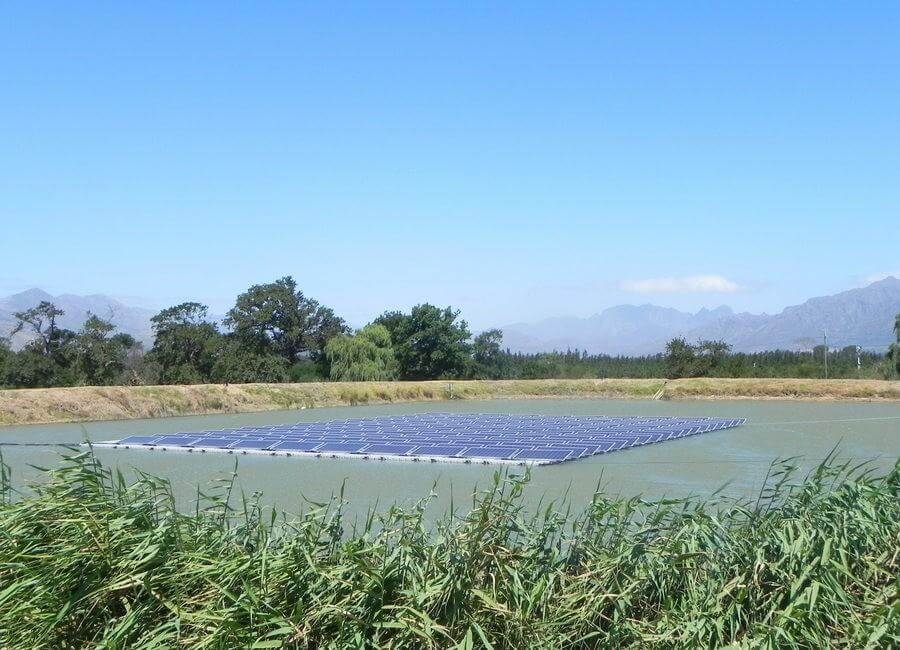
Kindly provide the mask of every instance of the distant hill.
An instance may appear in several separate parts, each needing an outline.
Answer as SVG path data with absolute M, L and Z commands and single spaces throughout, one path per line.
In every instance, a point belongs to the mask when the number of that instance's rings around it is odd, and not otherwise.
M 631 355 L 650 354 L 662 351 L 667 340 L 682 335 L 690 341 L 701 339 L 722 339 L 731 344 L 735 351 L 751 352 L 774 349 L 803 350 L 822 341 L 823 328 L 827 328 L 830 347 L 858 345 L 868 349 L 885 349 L 893 339 L 892 329 L 895 315 L 900 312 L 900 279 L 890 277 L 863 288 L 846 291 L 830 296 L 813 298 L 800 305 L 789 307 L 776 315 L 736 313 L 726 306 L 711 310 L 704 309 L 694 314 L 647 304 L 639 306 L 623 305 L 609 308 L 589 318 L 553 318 L 530 324 L 520 323 L 503 327 L 504 345 L 514 351 L 535 352 L 576 348 L 594 353 Z
M 53 296 L 39 289 L 30 289 L 25 291 L 0 299 L 0 336 L 7 336 L 15 325 L 14 313 L 34 307 L 43 300 L 50 301 L 66 313 L 57 322 L 62 327 L 76 330 L 81 327 L 90 312 L 110 321 L 116 325 L 119 331 L 128 333 L 144 343 L 145 347 L 149 347 L 153 340 L 149 319 L 157 312 L 148 309 L 129 306 L 111 297 L 99 294 L 84 296 L 68 294 Z M 24 332 L 14 337 L 13 347 L 21 347 L 28 339 Z
M 557 317 L 534 323 L 519 323 L 503 327 L 504 345 L 515 351 L 538 352 L 579 348 L 590 352 L 629 355 L 652 354 L 663 350 L 666 342 L 674 336 L 683 336 L 692 341 L 699 339 L 724 339 L 737 351 L 749 352 L 773 349 L 808 349 L 821 342 L 823 328 L 828 327 L 829 346 L 859 345 L 868 349 L 884 350 L 893 338 L 892 330 L 895 314 L 900 313 L 900 279 L 890 277 L 865 287 L 842 292 L 831 296 L 813 298 L 800 305 L 789 307 L 776 315 L 736 313 L 727 306 L 692 313 L 651 305 L 621 305 L 609 308 L 589 318 Z M 15 324 L 12 313 L 33 307 L 43 300 L 51 301 L 66 312 L 59 322 L 62 327 L 80 329 L 89 311 L 110 320 L 122 331 L 129 333 L 149 347 L 153 339 L 150 323 L 154 310 L 129 306 L 116 299 L 101 294 L 82 296 L 67 294 L 53 296 L 39 289 L 32 289 L 0 299 L 0 336 L 6 336 Z M 20 347 L 28 339 L 20 333 L 13 342 L 14 347 Z

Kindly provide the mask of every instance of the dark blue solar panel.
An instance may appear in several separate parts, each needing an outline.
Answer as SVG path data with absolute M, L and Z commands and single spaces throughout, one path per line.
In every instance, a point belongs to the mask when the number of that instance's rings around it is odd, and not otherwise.
M 571 455 L 571 451 L 567 449 L 548 449 L 538 450 L 523 450 L 518 453 L 516 458 L 522 460 L 526 459 L 533 460 L 542 460 L 561 461 L 566 459 Z
M 115 444 L 124 445 L 128 445 L 132 444 L 137 445 L 148 445 L 159 438 L 160 436 L 157 435 L 153 436 L 131 436 L 127 438 L 120 440 Z
M 215 437 L 210 437 L 197 440 L 189 446 L 195 447 L 218 448 L 224 448 L 234 442 L 235 438 Z
M 274 444 L 274 441 L 270 439 L 250 438 L 246 438 L 242 439 L 238 439 L 232 444 L 230 448 L 235 449 L 254 449 L 263 450 L 267 449 Z
M 514 457 L 521 450 L 516 448 L 504 447 L 469 447 L 460 456 L 472 458 L 493 458 L 506 459 Z
M 310 441 L 284 441 L 278 443 L 272 448 L 278 450 L 311 452 L 317 447 L 321 445 L 321 441 L 315 440 Z
M 373 444 L 366 447 L 363 451 L 363 453 L 370 454 L 382 454 L 403 455 L 408 453 L 414 449 L 416 445 L 408 444 Z
M 321 445 L 316 451 L 331 452 L 358 453 L 363 448 L 368 445 L 364 442 L 358 440 L 354 442 L 328 442 Z
M 131 436 L 117 442 L 98 443 L 98 446 L 125 445 L 136 447 L 199 448 L 210 450 L 226 450 L 290 452 L 322 454 L 337 453 L 361 454 L 368 456 L 447 458 L 479 458 L 500 461 L 546 463 L 572 459 L 741 425 L 745 420 L 730 418 L 690 418 L 640 417 L 437 414 L 420 414 L 288 425 L 229 429 L 151 436 Z
M 413 455 L 420 456 L 444 456 L 451 457 L 459 455 L 465 448 L 464 446 L 456 445 L 426 445 L 417 447 L 413 452 Z
M 189 435 L 183 434 L 178 434 L 174 435 L 170 435 L 157 438 L 154 444 L 164 446 L 168 445 L 175 446 L 188 446 L 199 438 L 196 434 Z

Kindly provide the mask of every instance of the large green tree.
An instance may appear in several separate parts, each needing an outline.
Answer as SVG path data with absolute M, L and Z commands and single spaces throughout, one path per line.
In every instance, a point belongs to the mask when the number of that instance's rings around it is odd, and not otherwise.
M 722 340 L 701 340 L 694 348 L 696 356 L 694 367 L 692 372 L 693 376 L 707 376 L 714 373 L 725 363 L 731 351 L 731 346 Z
M 113 334 L 115 326 L 111 323 L 90 313 L 81 330 L 74 336 L 69 353 L 74 374 L 78 383 L 90 385 L 108 385 L 122 380 L 122 374 L 125 369 L 129 351 L 138 345 L 133 337 L 126 333 Z
M 11 333 L 13 336 L 23 331 L 29 332 L 32 339 L 31 348 L 45 355 L 52 357 L 59 354 L 75 335 L 72 331 L 59 327 L 56 321 L 59 316 L 63 316 L 65 312 L 49 301 L 41 301 L 36 307 L 23 311 L 14 313 L 14 317 L 17 321 Z
M 223 337 L 221 345 L 218 350 L 217 357 L 211 370 L 211 381 L 218 383 L 276 383 L 288 381 L 289 377 L 288 365 L 283 357 L 266 351 L 261 352 L 253 348 L 248 349 L 233 335 Z
M 665 361 L 668 378 L 697 377 L 711 375 L 724 364 L 728 358 L 732 347 L 722 340 L 702 340 L 695 346 L 689 344 L 684 338 L 676 337 L 667 343 L 665 355 Z
M 330 367 L 330 378 L 335 381 L 374 381 L 395 379 L 397 370 L 397 365 L 388 328 L 383 325 L 372 323 L 353 336 L 342 334 L 330 339 L 324 348 Z
M 209 381 L 212 369 L 222 342 L 222 336 L 215 324 L 208 320 L 208 308 L 204 305 L 194 302 L 186 302 L 163 310 L 151 319 L 151 325 L 155 335 L 154 346 L 147 356 L 160 367 L 159 379 L 163 383 L 189 384 Z
M 55 361 L 51 356 L 43 354 L 35 345 L 31 344 L 9 356 L 7 360 L 2 383 L 13 387 L 30 388 L 62 386 L 68 386 L 74 384 L 74 378 L 68 368 Z
M 288 364 L 295 364 L 307 355 L 317 358 L 322 355 L 327 341 L 334 336 L 349 331 L 343 319 L 335 315 L 333 310 L 304 295 L 292 277 L 286 276 L 271 283 L 255 285 L 239 296 L 234 307 L 228 313 L 225 324 L 232 329 L 244 348 L 256 350 L 259 354 L 272 353 L 282 356 Z
M 669 341 L 666 346 L 665 361 L 668 378 L 674 378 L 691 377 L 694 373 L 696 361 L 696 354 L 695 350 L 684 338 L 676 337 Z
M 409 315 L 397 310 L 385 312 L 374 320 L 372 324 L 377 324 L 385 327 L 390 335 L 393 345 L 398 345 L 402 342 L 406 323 Z
M 504 375 L 504 363 L 505 359 L 501 349 L 502 337 L 502 331 L 498 329 L 491 329 L 480 333 L 474 338 L 473 345 L 474 374 L 479 378 L 498 379 Z
M 414 306 L 409 315 L 400 315 L 396 312 L 389 312 L 374 321 L 388 328 L 394 345 L 400 377 L 404 379 L 432 379 L 465 376 L 471 363 L 472 347 L 470 341 L 471 334 L 465 320 L 459 319 L 459 311 L 449 307 L 442 309 L 429 304 Z
M 65 313 L 49 301 L 41 301 L 36 307 L 13 314 L 17 321 L 11 333 L 14 335 L 24 331 L 32 339 L 17 353 L 7 358 L 4 383 L 19 387 L 42 387 L 71 385 L 75 380 L 70 368 L 69 348 L 75 335 L 72 331 L 58 326 L 57 318 Z

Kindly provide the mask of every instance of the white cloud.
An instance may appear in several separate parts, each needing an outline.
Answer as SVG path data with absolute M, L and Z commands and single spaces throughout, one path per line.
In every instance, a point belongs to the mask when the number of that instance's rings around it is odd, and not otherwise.
M 624 290 L 639 293 L 733 293 L 738 291 L 742 288 L 736 283 L 720 275 L 696 275 L 681 277 L 662 277 L 623 282 L 621 286 Z

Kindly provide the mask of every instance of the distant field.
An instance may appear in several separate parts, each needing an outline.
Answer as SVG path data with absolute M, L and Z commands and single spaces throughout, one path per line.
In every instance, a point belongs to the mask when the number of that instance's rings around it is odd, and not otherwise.
M 330 406 L 458 399 L 513 399 L 546 398 L 599 399 L 741 399 L 900 400 L 900 382 L 866 380 L 742 379 L 598 379 L 594 380 L 536 380 L 389 382 L 159 386 L 94 387 L 0 390 L 0 425 L 148 418 L 215 413 L 231 413 L 323 407 Z
M 786 379 L 768 378 L 764 379 L 742 378 L 737 379 L 725 378 L 699 378 L 668 381 L 665 388 L 664 399 L 733 399 L 737 398 L 760 399 L 806 399 L 829 400 L 900 400 L 900 381 L 837 379 L 832 380 L 810 379 Z

